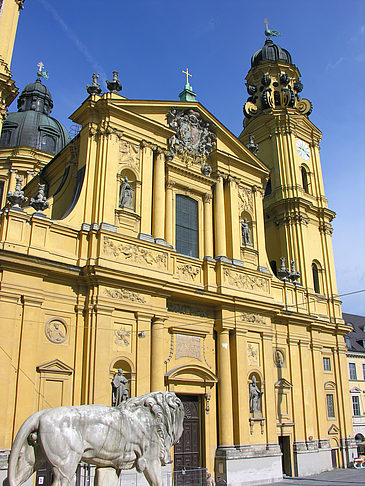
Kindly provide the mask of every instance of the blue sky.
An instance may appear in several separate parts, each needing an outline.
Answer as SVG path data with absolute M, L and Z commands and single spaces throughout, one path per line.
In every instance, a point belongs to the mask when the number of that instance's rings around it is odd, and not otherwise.
M 34 80 L 38 61 L 43 61 L 50 75 L 47 85 L 52 93 L 55 107 L 52 114 L 69 128 L 72 124 L 68 117 L 87 96 L 85 88 L 93 72 L 101 73 L 99 80 L 105 90 L 105 79 L 112 79 L 112 71 L 117 70 L 123 86 L 122 94 L 128 98 L 177 100 L 185 79 L 181 71 L 187 67 L 192 74 L 191 83 L 199 101 L 237 136 L 242 128 L 242 107 L 247 97 L 244 79 L 250 67 L 250 57 L 264 42 L 264 19 L 268 18 L 270 27 L 283 33 L 274 41 L 290 52 L 302 75 L 303 90 L 302 95 L 312 101 L 314 109 L 309 119 L 322 130 L 321 156 L 326 195 L 331 209 L 336 210 L 333 239 L 339 294 L 365 289 L 365 118 L 364 114 L 365 100 L 364 80 L 365 72 L 365 0 L 304 0 L 300 2 L 236 0 L 198 0 L 189 3 L 172 0 L 136 0 L 132 2 L 92 0 L 26 0 L 20 16 L 11 70 L 20 89 Z M 365 315 L 365 293 L 342 297 L 344 312 Z

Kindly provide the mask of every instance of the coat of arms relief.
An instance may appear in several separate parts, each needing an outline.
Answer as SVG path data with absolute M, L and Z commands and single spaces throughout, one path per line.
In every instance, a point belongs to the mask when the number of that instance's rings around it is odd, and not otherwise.
M 169 154 L 168 158 L 171 160 L 178 154 L 187 165 L 197 163 L 201 164 L 201 169 L 204 175 L 209 176 L 212 170 L 207 161 L 210 156 L 212 151 L 216 148 L 216 142 L 217 138 L 214 132 L 215 128 L 213 124 L 203 119 L 198 111 L 192 109 L 180 110 L 173 108 L 166 115 L 169 126 L 176 132 L 168 141 L 169 149 Z

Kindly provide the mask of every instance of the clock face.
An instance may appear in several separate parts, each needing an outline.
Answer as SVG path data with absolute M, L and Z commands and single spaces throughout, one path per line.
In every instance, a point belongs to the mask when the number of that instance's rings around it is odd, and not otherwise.
M 296 148 L 299 155 L 302 159 L 307 160 L 310 158 L 310 149 L 307 143 L 302 140 L 298 139 L 296 142 Z

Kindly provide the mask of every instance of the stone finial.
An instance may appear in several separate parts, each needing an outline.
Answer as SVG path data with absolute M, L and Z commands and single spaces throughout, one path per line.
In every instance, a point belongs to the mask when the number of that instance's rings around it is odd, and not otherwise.
M 102 91 L 100 87 L 100 83 L 98 83 L 98 80 L 99 74 L 93 73 L 92 78 L 92 85 L 87 84 L 86 87 L 87 92 L 91 95 L 101 95 Z
M 118 74 L 120 74 L 116 71 L 113 71 L 113 79 L 112 81 L 108 81 L 108 79 L 106 82 L 108 90 L 114 93 L 117 93 L 122 90 L 122 86 L 119 79 L 118 78 Z
M 288 277 L 293 283 L 299 285 L 299 282 L 295 282 L 300 278 L 300 272 L 296 271 L 295 265 L 295 261 L 291 259 L 290 264 L 291 270 Z
M 49 208 L 49 204 L 46 200 L 46 197 L 44 196 L 45 184 L 38 184 L 38 193 L 35 198 L 31 198 L 30 205 L 32 207 L 38 212 L 44 211 L 45 209 Z
M 257 155 L 258 151 L 258 145 L 254 143 L 254 137 L 253 135 L 249 135 L 249 142 L 246 146 L 250 151 L 256 155 Z
M 24 192 L 21 189 L 21 184 L 24 178 L 20 177 L 16 177 L 16 186 L 14 192 L 9 191 L 7 195 L 7 200 L 10 204 L 11 209 L 21 209 L 21 205 L 26 203 L 28 199 L 28 198 L 24 196 Z
M 285 267 L 285 257 L 281 257 L 280 259 L 281 263 L 280 269 L 277 271 L 278 275 L 281 280 L 286 282 L 290 281 L 288 279 L 290 273 L 289 269 Z

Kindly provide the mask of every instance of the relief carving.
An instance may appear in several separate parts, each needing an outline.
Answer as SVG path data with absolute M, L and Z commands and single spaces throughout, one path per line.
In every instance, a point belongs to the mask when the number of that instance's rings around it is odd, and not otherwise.
M 248 343 L 247 352 L 248 358 L 250 365 L 258 365 L 259 363 L 259 349 L 258 344 L 254 343 Z
M 266 324 L 265 320 L 262 316 L 255 314 L 245 312 L 241 314 L 241 317 L 242 321 L 254 323 L 261 324 L 265 325 Z
M 114 331 L 115 341 L 114 339 L 115 344 L 122 346 L 129 346 L 130 342 L 130 338 L 131 332 L 121 327 L 122 328 L 116 329 Z
M 202 307 L 195 307 L 188 304 L 181 303 L 169 301 L 167 303 L 167 310 L 171 312 L 188 315 L 196 316 L 204 318 L 214 318 L 214 314 L 213 313 L 201 308 Z
M 324 234 L 332 235 L 333 231 L 333 228 L 331 224 L 329 223 L 324 222 L 319 224 L 319 231 Z
M 253 214 L 253 193 L 251 188 L 243 186 L 239 186 L 238 194 L 239 196 L 239 213 L 241 213 L 244 211 L 249 212 L 252 216 Z
M 137 172 L 139 172 L 140 164 L 140 147 L 125 140 L 120 140 L 119 147 L 120 157 L 120 161 L 119 159 L 120 164 L 124 165 L 133 169 Z
M 136 263 L 146 264 L 158 268 L 167 269 L 167 253 L 150 250 L 141 246 L 120 242 L 118 242 L 108 237 L 104 236 L 103 245 L 103 250 L 106 255 L 111 255 L 121 261 L 126 261 Z
M 146 301 L 144 297 L 143 297 L 139 294 L 126 289 L 120 288 L 122 289 L 105 288 L 104 291 L 105 294 L 115 299 L 126 300 L 128 300 L 134 302 L 142 303 L 146 303 Z
M 202 362 L 201 355 L 201 338 L 197 336 L 191 336 L 180 334 L 176 334 L 176 359 L 184 357 L 194 358 Z
M 67 328 L 64 322 L 60 320 L 56 319 L 52 319 L 45 324 L 45 332 L 47 339 L 51 342 L 55 344 L 59 344 L 63 343 L 66 339 L 67 335 Z
M 224 276 L 227 283 L 232 286 L 239 288 L 256 291 L 268 293 L 269 291 L 269 284 L 267 279 L 258 276 L 254 276 L 249 274 L 244 273 L 240 273 L 232 270 L 228 268 L 224 268 Z
M 194 281 L 197 276 L 200 272 L 200 268 L 193 266 L 189 264 L 182 264 L 177 266 L 177 274 L 181 279 L 189 281 Z

